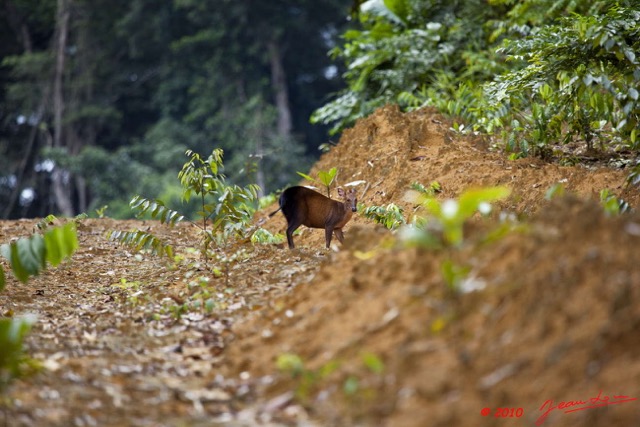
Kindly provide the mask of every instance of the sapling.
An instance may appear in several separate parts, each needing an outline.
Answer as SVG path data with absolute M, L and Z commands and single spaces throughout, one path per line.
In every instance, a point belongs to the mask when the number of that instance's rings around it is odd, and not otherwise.
M 185 151 L 189 159 L 184 165 L 178 175 L 182 188 L 182 200 L 188 202 L 194 195 L 199 197 L 201 209 L 198 213 L 199 221 L 188 221 L 200 230 L 202 246 L 201 254 L 207 264 L 209 257 L 209 248 L 212 242 L 224 248 L 232 236 L 243 236 L 250 229 L 249 224 L 257 205 L 258 195 L 258 187 L 253 184 L 243 187 L 226 184 L 226 177 L 221 173 L 223 166 L 223 151 L 215 148 L 211 155 L 205 159 L 191 150 Z M 173 251 L 171 246 L 147 232 L 137 230 L 128 232 L 112 231 L 109 239 L 141 248 L 150 248 L 155 254 L 165 254 L 172 258 Z M 172 226 L 184 220 L 184 216 L 177 211 L 167 208 L 162 201 L 148 199 L 136 195 L 130 203 L 131 208 L 138 211 L 138 216 L 148 214 L 162 223 Z
M 418 200 L 429 215 L 416 217 L 413 225 L 405 227 L 401 235 L 406 242 L 430 247 L 438 246 L 442 243 L 452 246 L 460 246 L 463 242 L 463 227 L 466 221 L 477 213 L 488 214 L 491 210 L 490 202 L 506 198 L 510 193 L 510 189 L 506 187 L 488 187 L 490 188 L 471 189 L 462 193 L 458 200 L 450 199 L 440 201 L 430 196 L 421 196 Z M 437 230 L 442 233 L 442 242 L 431 232 Z
M 78 246 L 76 226 L 75 222 L 69 222 L 64 225 L 47 229 L 44 235 L 36 234 L 26 238 L 21 238 L 14 242 L 5 244 L 0 247 L 0 253 L 7 259 L 16 278 L 22 283 L 26 283 L 31 276 L 36 276 L 46 268 L 47 263 L 55 267 L 73 254 Z M 35 316 L 24 316 L 17 318 L 0 318 L 0 394 L 5 391 L 12 381 L 37 370 L 38 366 L 34 360 L 23 354 L 22 346 L 24 339 L 37 319 Z M 5 288 L 6 280 L 3 267 L 0 263 L 0 291 Z M 6 316 L 11 314 L 2 314 Z
M 322 170 L 318 171 L 318 180 L 308 175 L 301 172 L 296 172 L 301 176 L 306 179 L 314 183 L 319 183 L 326 187 L 327 193 L 327 197 L 330 197 L 330 188 L 334 181 L 337 175 L 338 171 L 336 167 L 332 167 L 330 170 L 326 171 Z

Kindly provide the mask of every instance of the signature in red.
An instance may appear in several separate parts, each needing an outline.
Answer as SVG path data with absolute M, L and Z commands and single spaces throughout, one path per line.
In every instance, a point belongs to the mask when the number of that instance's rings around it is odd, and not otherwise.
M 564 410 L 564 413 L 569 413 L 583 410 L 628 402 L 638 400 L 638 398 L 630 398 L 632 397 L 622 395 L 602 396 L 602 390 L 596 397 L 592 397 L 587 400 L 564 401 L 554 405 L 554 401 L 550 399 L 545 401 L 538 411 L 544 411 L 541 416 L 537 419 L 536 424 L 538 426 L 542 425 L 550 413 L 555 410 Z

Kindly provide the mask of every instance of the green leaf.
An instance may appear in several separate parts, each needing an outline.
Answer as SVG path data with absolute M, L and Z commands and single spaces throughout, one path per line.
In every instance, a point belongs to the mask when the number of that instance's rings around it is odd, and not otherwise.
M 345 394 L 350 396 L 355 394 L 358 390 L 359 388 L 359 383 L 358 379 L 354 376 L 349 376 L 345 381 L 343 386 L 343 390 Z
M 563 196 L 565 191 L 564 186 L 564 185 L 560 183 L 556 183 L 550 187 L 546 192 L 545 195 L 545 199 L 547 200 L 551 200 L 555 198 Z
M 18 248 L 16 244 L 12 243 L 9 247 L 9 254 L 7 257 L 11 264 L 12 271 L 18 280 L 25 284 L 28 279 L 29 273 L 23 266 L 20 260 L 18 253 Z
M 383 373 L 385 366 L 381 359 L 375 354 L 370 352 L 367 352 L 362 355 L 362 359 L 365 366 L 372 372 L 376 374 L 380 374 Z
M 511 191 L 508 187 L 504 186 L 499 187 L 495 187 L 476 189 L 465 191 L 461 196 L 459 200 L 459 208 L 458 215 L 466 219 L 475 213 L 482 203 L 488 203 L 508 197 Z
M 300 375 L 304 370 L 304 364 L 302 360 L 298 355 L 290 353 L 285 353 L 278 356 L 276 361 L 276 365 L 279 370 L 284 372 L 288 372 L 295 376 Z
M 0 395 L 5 390 L 12 380 L 25 374 L 28 367 L 28 358 L 24 357 L 22 349 L 23 340 L 36 320 L 35 316 L 26 316 L 19 318 L 0 318 Z
M 337 173 L 337 169 L 338 168 L 334 167 L 327 171 L 320 171 L 318 172 L 318 176 L 322 184 L 328 187 L 331 185 L 334 180 Z
M 12 244 L 12 253 L 11 261 L 17 276 L 19 280 L 25 283 L 29 276 L 33 276 L 38 275 L 40 271 L 44 269 L 45 265 L 45 248 L 43 236 L 35 235 L 30 238 L 22 238 Z
M 173 257 L 173 251 L 171 245 L 166 244 L 161 240 L 152 234 L 140 230 L 130 231 L 126 232 L 120 231 L 111 231 L 109 234 L 109 241 L 116 241 L 126 245 L 132 246 L 139 250 L 147 248 L 150 248 L 155 255 L 166 255 L 169 257 Z
M 308 175 L 301 172 L 295 172 L 299 175 L 305 179 L 311 181 L 311 182 L 315 182 L 315 179 Z
M 46 249 L 46 260 L 53 266 L 57 266 L 64 259 L 71 256 L 78 248 L 77 232 L 73 223 L 68 223 L 63 226 L 54 228 L 47 232 L 44 237 L 44 241 Z

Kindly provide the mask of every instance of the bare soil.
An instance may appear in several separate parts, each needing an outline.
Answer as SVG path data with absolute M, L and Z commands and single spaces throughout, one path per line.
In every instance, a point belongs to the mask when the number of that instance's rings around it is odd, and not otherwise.
M 197 230 L 185 223 L 171 229 L 154 222 L 87 219 L 78 224 L 80 248 L 69 262 L 22 285 L 11 278 L 0 298 L 0 315 L 38 314 L 38 321 L 27 340 L 27 353 L 42 363 L 41 372 L 15 382 L 4 397 L 5 426 L 247 426 L 258 425 L 343 426 L 509 426 L 522 425 L 603 426 L 640 424 L 640 397 L 640 214 L 607 217 L 598 200 L 601 189 L 608 189 L 634 207 L 640 206 L 640 191 L 625 184 L 628 171 L 606 167 L 602 161 L 568 167 L 531 158 L 512 160 L 488 150 L 479 138 L 451 133 L 447 122 L 429 109 L 407 114 L 386 106 L 344 133 L 339 144 L 321 158 L 310 174 L 338 166 L 340 185 L 358 181 L 359 201 L 368 206 L 397 203 L 408 217 L 422 213 L 404 196 L 411 183 L 441 183 L 438 199 L 454 198 L 471 187 L 505 185 L 513 189 L 510 197 L 495 207 L 518 218 L 520 226 L 501 238 L 486 239 L 500 220 L 475 218 L 466 229 L 462 247 L 436 250 L 403 247 L 391 232 L 356 214 L 345 230 L 345 244 L 324 250 L 324 230 L 303 229 L 292 252 L 280 245 L 238 245 L 226 252 L 240 254 L 227 268 L 217 259 L 206 264 L 197 254 Z M 181 258 L 169 261 L 111 243 L 105 237 L 106 231 L 136 228 L 149 230 L 173 244 Z M 0 243 L 32 233 L 37 220 L 0 221 Z M 283 232 L 286 224 L 281 214 L 268 218 L 274 206 L 256 215 L 256 221 L 272 232 Z M 442 272 L 447 263 L 465 269 L 463 291 L 450 288 Z M 563 183 L 568 196 L 546 201 L 545 192 L 555 183 Z M 177 312 L 181 305 L 211 298 L 214 305 Z M 276 366 L 287 360 L 302 363 L 297 372 Z

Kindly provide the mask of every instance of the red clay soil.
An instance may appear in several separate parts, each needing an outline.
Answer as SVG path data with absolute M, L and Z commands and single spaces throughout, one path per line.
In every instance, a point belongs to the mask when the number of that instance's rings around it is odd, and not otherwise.
M 636 208 L 640 203 L 639 189 L 625 186 L 627 171 L 598 166 L 562 166 L 530 158 L 510 161 L 503 154 L 490 152 L 475 138 L 451 134 L 448 123 L 429 109 L 406 114 L 388 106 L 357 123 L 314 167 L 311 174 L 337 166 L 339 184 L 358 183 L 359 201 L 368 206 L 395 203 L 403 207 L 406 217 L 423 214 L 404 196 L 412 182 L 441 184 L 438 199 L 455 198 L 471 187 L 508 185 L 512 195 L 495 206 L 502 212 L 514 213 L 519 222 L 503 237 L 487 238 L 500 225 L 498 219 L 474 218 L 466 228 L 464 243 L 458 248 L 431 249 L 408 247 L 393 233 L 356 214 L 345 230 L 345 243 L 324 251 L 324 231 L 301 228 L 295 252 L 276 245 L 244 245 L 233 248 L 243 250 L 225 275 L 213 274 L 189 247 L 197 246 L 197 235 L 185 225 L 169 230 L 155 223 L 87 219 L 79 226 L 80 250 L 67 265 L 47 272 L 23 286 L 12 281 L 0 296 L 1 313 L 37 312 L 39 320 L 27 341 L 27 352 L 46 366 L 41 373 L 15 382 L 6 393 L 5 418 L 9 426 L 107 425 L 166 426 L 232 425 L 409 426 L 615 426 L 640 425 L 640 215 L 632 213 L 609 218 L 599 203 L 599 191 L 606 188 Z M 104 231 L 126 228 L 143 226 L 172 242 L 182 258 L 170 263 L 147 254 L 137 254 L 105 240 Z M 0 222 L 1 242 L 31 233 L 35 221 Z M 216 300 L 212 311 L 191 309 L 177 317 L 175 307 L 198 299 L 205 290 Z M 281 214 L 266 219 L 273 206 L 255 216 L 267 230 L 283 233 L 286 224 Z M 563 183 L 568 197 L 546 201 L 545 191 L 557 182 Z M 464 272 L 453 287 L 442 273 L 447 265 Z M 277 368 L 287 360 L 302 363 L 298 370 Z M 189 285 L 201 276 L 211 281 Z
M 480 234 L 472 235 L 462 249 L 438 251 L 399 248 L 389 241 L 389 233 L 373 226 L 364 218 L 355 218 L 344 249 L 329 256 L 312 282 L 283 296 L 276 310 L 254 313 L 254 318 L 236 327 L 238 344 L 229 348 L 239 369 L 266 375 L 273 372 L 273 363 L 282 353 L 297 353 L 312 371 L 336 360 L 343 366 L 337 377 L 320 383 L 318 396 L 309 396 L 308 407 L 325 422 L 334 425 L 356 424 L 400 426 L 533 425 L 551 404 L 540 410 L 544 403 L 585 400 L 599 395 L 640 397 L 640 252 L 640 218 L 637 214 L 608 219 L 597 202 L 600 190 L 607 189 L 638 207 L 638 189 L 625 186 L 626 172 L 602 167 L 564 167 L 534 159 L 508 160 L 501 154 L 489 152 L 466 139 L 447 139 L 447 125 L 429 110 L 406 114 L 388 106 L 346 131 L 339 145 L 317 163 L 312 173 L 338 165 L 341 183 L 363 180 L 360 201 L 367 205 L 399 204 L 411 213 L 413 207 L 403 197 L 412 182 L 442 184 L 441 198 L 456 197 L 469 187 L 508 185 L 513 193 L 499 208 L 526 218 L 527 228 L 487 245 Z M 577 411 L 551 410 L 545 425 L 628 425 L 640 423 L 640 400 L 605 408 Z M 469 280 L 483 286 L 483 290 L 461 295 L 448 294 L 441 270 L 444 262 L 451 261 L 470 270 Z M 363 367 L 362 353 L 376 353 L 386 365 L 382 375 L 373 374 Z M 295 240 L 314 249 L 323 246 L 323 230 L 306 231 Z M 572 196 L 552 203 L 545 200 L 546 190 L 559 181 Z M 495 419 L 497 408 L 523 408 L 522 420 Z M 363 389 L 347 397 L 340 388 L 351 375 L 361 380 Z M 277 333 L 260 336 L 267 322 L 280 319 Z M 295 383 L 282 382 L 271 386 L 271 393 L 283 393 Z M 273 230 L 283 230 L 284 222 L 280 217 Z M 287 309 L 296 314 L 289 319 L 281 313 Z M 483 408 L 491 409 L 488 417 L 480 415 Z

